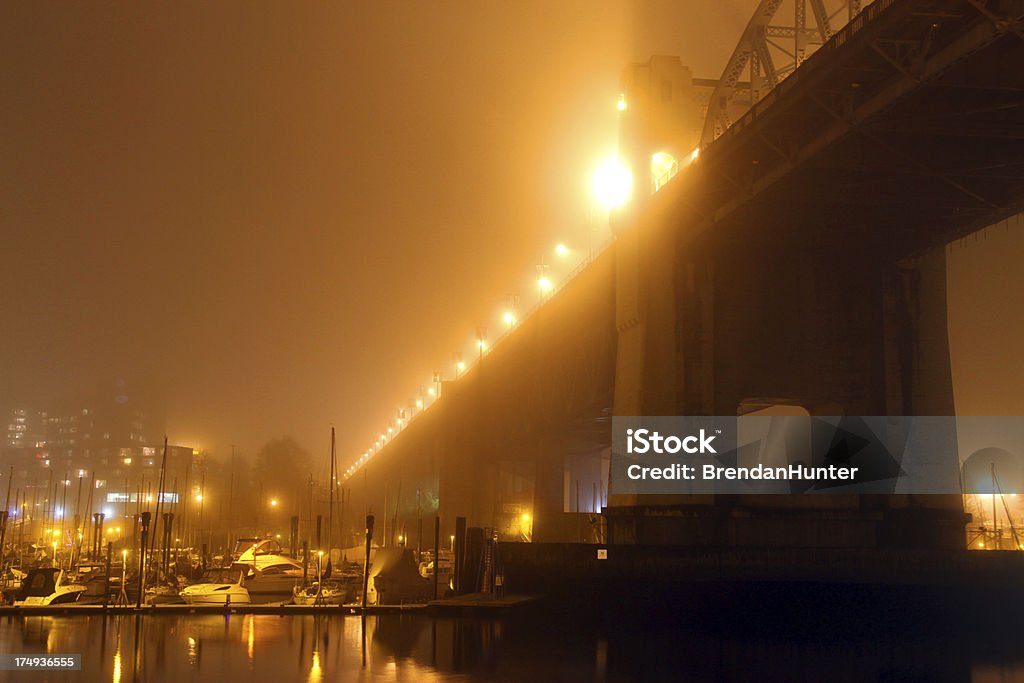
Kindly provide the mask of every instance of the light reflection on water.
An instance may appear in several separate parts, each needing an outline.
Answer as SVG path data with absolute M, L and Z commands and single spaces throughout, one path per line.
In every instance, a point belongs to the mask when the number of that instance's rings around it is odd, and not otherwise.
M 825 637 L 714 635 L 638 621 L 598 627 L 577 619 L 459 620 L 402 615 L 356 616 L 218 615 L 33 616 L 0 618 L 0 651 L 8 653 L 82 653 L 84 671 L 41 674 L 0 674 L 0 680 L 107 681 L 114 683 L 197 680 L 224 683 L 263 681 L 320 683 L 324 681 L 526 681 L 533 683 L 549 681 L 892 680 L 934 680 L 990 682 L 1024 681 L 1024 648 L 1014 639 L 996 645 L 965 642 L 961 639 L 887 633 L 831 634 Z

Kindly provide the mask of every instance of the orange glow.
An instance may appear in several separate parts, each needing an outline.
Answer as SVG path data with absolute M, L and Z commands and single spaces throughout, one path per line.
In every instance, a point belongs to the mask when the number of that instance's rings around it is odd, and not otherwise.
M 591 182 L 591 191 L 598 204 L 607 210 L 617 209 L 624 205 L 630 198 L 632 193 L 632 175 L 630 171 L 619 159 L 613 157 L 602 161 L 594 171 Z

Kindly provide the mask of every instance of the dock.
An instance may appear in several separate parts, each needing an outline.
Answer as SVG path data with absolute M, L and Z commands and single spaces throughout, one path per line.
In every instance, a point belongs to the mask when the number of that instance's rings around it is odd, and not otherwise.
M 397 605 L 369 605 L 364 608 L 360 604 L 342 605 L 297 605 L 278 602 L 259 604 L 203 605 L 178 603 L 137 606 L 133 605 L 123 606 L 73 603 L 57 605 L 9 606 L 0 607 L 0 617 L 10 616 L 105 615 L 201 615 L 220 614 L 315 615 L 373 615 L 388 614 L 419 615 L 435 617 L 478 616 L 497 616 L 506 611 L 535 602 L 541 596 L 533 595 L 509 595 L 497 597 L 488 594 L 476 593 L 421 603 L 412 603 Z

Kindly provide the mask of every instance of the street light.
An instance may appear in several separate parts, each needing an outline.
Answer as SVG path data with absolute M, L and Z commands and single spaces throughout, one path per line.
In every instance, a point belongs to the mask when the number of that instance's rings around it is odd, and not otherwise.
M 476 329 L 477 341 L 479 352 L 479 358 L 482 359 L 483 354 L 487 347 L 486 334 L 486 326 L 478 326 Z
M 599 164 L 592 175 L 591 184 L 591 190 L 595 199 L 605 210 L 609 211 L 622 207 L 629 199 L 632 192 L 632 175 L 630 171 L 621 161 L 614 157 L 610 157 Z
M 548 274 L 548 266 L 545 264 L 537 264 L 537 271 L 538 275 L 537 284 L 543 296 L 553 288 L 553 284 Z
M 519 296 L 515 294 L 506 294 L 506 309 L 502 317 L 509 330 L 516 324 L 519 307 Z

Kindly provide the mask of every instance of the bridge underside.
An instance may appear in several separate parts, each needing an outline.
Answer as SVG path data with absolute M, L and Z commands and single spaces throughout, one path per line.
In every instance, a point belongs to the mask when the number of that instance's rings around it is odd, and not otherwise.
M 1024 197 L 1024 69 L 1006 69 L 1007 64 L 1024 64 L 1024 44 L 1019 24 L 995 23 L 968 2 L 878 2 L 870 21 L 855 21 L 707 149 L 695 163 L 619 222 L 616 415 L 732 415 L 780 404 L 797 405 L 819 415 L 954 415 L 946 316 L 945 244 L 1023 210 Z M 963 519 L 960 497 L 815 496 L 813 500 L 772 496 L 633 498 L 613 495 L 608 527 L 612 542 L 797 545 L 933 545 L 963 547 Z M 988 3 L 989 11 L 1020 18 L 1024 2 Z
M 455 517 L 465 517 L 470 526 L 494 528 L 502 540 L 573 541 L 596 540 L 598 513 L 607 500 L 607 460 L 611 435 L 611 412 L 615 367 L 614 295 L 615 250 L 610 248 L 496 345 L 458 380 L 444 383 L 439 400 L 401 432 L 348 481 L 354 509 L 375 513 L 378 539 L 393 544 L 400 535 L 428 547 L 433 543 L 433 516 L 440 515 L 445 544 L 455 531 Z
M 954 415 L 947 334 L 944 244 L 1024 210 L 1024 46 L 1020 24 L 991 19 L 1024 15 L 1024 0 L 998 0 L 979 9 L 967 0 L 877 1 L 702 152 L 697 161 L 617 220 L 618 242 L 456 383 L 446 384 L 440 402 L 418 418 L 349 481 L 355 509 L 368 508 L 388 524 L 389 543 L 402 534 L 412 543 L 421 541 L 418 518 L 442 517 L 442 538 L 448 539 L 456 516 L 466 517 L 470 526 L 494 527 L 504 540 L 585 541 L 600 537 L 595 512 L 606 506 L 609 541 L 703 545 L 882 546 L 962 547 L 964 518 L 959 497 L 804 496 L 627 498 L 606 490 L 611 415 L 730 415 L 779 403 L 801 405 L 813 414 Z
M 859 249 L 896 261 L 944 244 L 1024 210 L 1024 68 L 1024 31 L 1021 27 L 1024 1 L 987 2 L 989 17 L 966 0 L 876 3 L 880 10 L 872 21 L 850 25 L 701 154 L 702 171 L 680 178 L 673 214 L 690 214 L 689 237 L 712 230 L 715 243 L 744 243 L 762 233 L 791 244 L 819 242 L 822 249 Z

